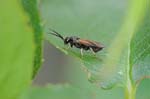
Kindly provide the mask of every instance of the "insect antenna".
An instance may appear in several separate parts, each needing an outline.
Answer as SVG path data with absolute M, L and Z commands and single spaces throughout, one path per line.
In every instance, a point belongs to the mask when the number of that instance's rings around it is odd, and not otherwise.
M 64 41 L 64 37 L 54 30 L 49 28 L 50 32 L 50 34 L 54 35 L 60 38 Z

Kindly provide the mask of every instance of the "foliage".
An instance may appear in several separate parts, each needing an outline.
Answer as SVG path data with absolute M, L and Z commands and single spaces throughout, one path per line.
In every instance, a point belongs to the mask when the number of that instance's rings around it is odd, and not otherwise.
M 24 9 L 29 17 L 29 21 L 27 22 L 29 22 L 29 26 L 33 28 L 34 36 L 35 49 L 34 60 L 33 74 L 33 78 L 34 78 L 36 74 L 42 63 L 42 29 L 40 24 L 40 20 L 38 11 L 37 6 L 38 3 L 37 0 L 22 0 L 22 5 Z
M 34 46 L 32 30 L 28 25 L 27 22 L 28 18 L 25 14 L 21 6 L 20 2 L 17 1 L 19 0 L 3 0 L 1 1 L 0 2 L 0 13 L 1 11 L 0 20 L 1 24 L 0 25 L 0 31 L 1 29 L 0 38 L 0 84 L 0 98 L 3 99 L 16 99 L 16 98 L 31 82 L 31 78 L 33 62 L 34 50 Z
M 1 13 L 0 20 L 1 24 L 0 25 L 1 30 L 0 37 L 1 46 L 0 47 L 0 89 L 0 98 L 5 99 L 16 99 L 19 94 L 25 89 L 29 86 L 32 78 L 34 78 L 37 72 L 41 65 L 42 61 L 42 29 L 40 23 L 39 13 L 37 8 L 39 7 L 40 12 L 44 25 L 45 33 L 45 37 L 48 41 L 59 49 L 66 54 L 72 56 L 76 58 L 80 61 L 80 65 L 87 74 L 90 82 L 98 85 L 98 87 L 90 84 L 84 85 L 89 88 L 78 88 L 77 86 L 65 85 L 49 85 L 45 88 L 37 87 L 32 87 L 20 98 L 27 99 L 40 99 L 44 97 L 46 99 L 53 98 L 58 99 L 62 98 L 67 99 L 72 99 L 76 98 L 83 99 L 88 99 L 94 98 L 96 99 L 104 95 L 100 93 L 106 93 L 105 91 L 101 91 L 100 87 L 104 89 L 109 89 L 120 86 L 125 89 L 126 94 L 124 95 L 128 99 L 134 99 L 138 86 L 143 79 L 150 77 L 150 67 L 149 63 L 150 57 L 150 38 L 149 30 L 150 24 L 150 15 L 148 12 L 150 8 L 150 2 L 145 0 L 132 0 L 128 2 L 124 0 L 62 0 L 58 2 L 58 0 L 45 0 L 41 1 L 39 6 L 37 0 L 14 0 L 12 1 L 4 0 L 0 2 L 0 8 Z M 83 56 L 80 55 L 79 49 L 73 48 L 68 48 L 64 46 L 61 40 L 49 34 L 48 28 L 51 28 L 59 32 L 64 36 L 70 36 L 74 35 L 83 38 L 89 39 L 100 42 L 105 45 L 105 49 L 95 55 L 90 52 L 84 52 Z M 120 92 L 120 88 L 119 91 L 111 91 L 110 94 L 115 93 L 115 94 Z M 144 96 L 149 99 L 149 96 Z M 60 96 L 56 95 L 59 93 Z M 109 98 L 111 97 L 103 96 Z

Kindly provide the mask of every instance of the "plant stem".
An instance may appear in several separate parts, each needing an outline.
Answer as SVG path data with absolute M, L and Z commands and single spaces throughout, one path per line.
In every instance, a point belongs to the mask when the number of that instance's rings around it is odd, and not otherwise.
M 135 87 L 132 85 L 128 85 L 125 91 L 125 99 L 135 99 L 136 91 L 136 87 Z
M 131 47 L 130 49 L 130 43 L 128 43 L 128 49 L 129 47 L 128 54 L 128 58 L 127 62 L 128 64 L 126 70 L 126 75 L 127 73 L 126 78 L 127 82 L 126 83 L 125 95 L 125 99 L 135 99 L 136 91 L 136 87 L 133 83 L 132 78 L 132 66 L 130 66 L 130 51 Z M 131 42 L 131 37 L 132 37 L 130 34 L 129 39 L 130 37 L 129 41 Z
M 126 77 L 127 82 L 126 83 L 125 95 L 125 99 L 135 99 L 136 91 L 136 87 L 133 83 L 132 78 L 131 74 L 132 75 L 131 71 L 132 73 L 132 67 L 130 67 L 130 60 L 129 62 L 130 56 L 130 42 L 128 45 L 129 50 L 128 51 L 128 62 L 126 74 L 127 74 Z

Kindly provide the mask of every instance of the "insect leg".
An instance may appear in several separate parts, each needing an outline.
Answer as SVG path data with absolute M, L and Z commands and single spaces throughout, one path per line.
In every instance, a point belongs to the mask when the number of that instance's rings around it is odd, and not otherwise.
M 83 55 L 83 49 L 81 47 L 80 53 L 82 57 Z
M 70 47 L 73 47 L 74 44 L 72 43 L 70 43 Z
M 97 54 L 92 50 L 94 49 L 90 48 L 91 52 L 95 55 Z
M 72 49 L 73 45 L 72 43 L 69 43 L 67 48 L 68 50 L 71 46 Z
M 67 49 L 71 48 L 70 47 L 70 45 L 67 45 Z

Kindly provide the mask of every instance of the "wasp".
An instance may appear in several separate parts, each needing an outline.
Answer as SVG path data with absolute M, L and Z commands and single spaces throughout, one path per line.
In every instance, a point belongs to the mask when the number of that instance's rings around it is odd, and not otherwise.
M 79 38 L 80 37 L 75 36 L 65 37 L 65 38 L 59 33 L 54 30 L 50 29 L 50 34 L 54 35 L 58 37 L 63 40 L 63 41 L 65 45 L 69 44 L 71 48 L 72 47 L 75 47 L 80 49 L 81 56 L 83 56 L 83 50 L 87 50 L 85 51 L 90 50 L 94 53 L 94 54 L 102 50 L 104 47 L 100 42 L 93 41 Z

